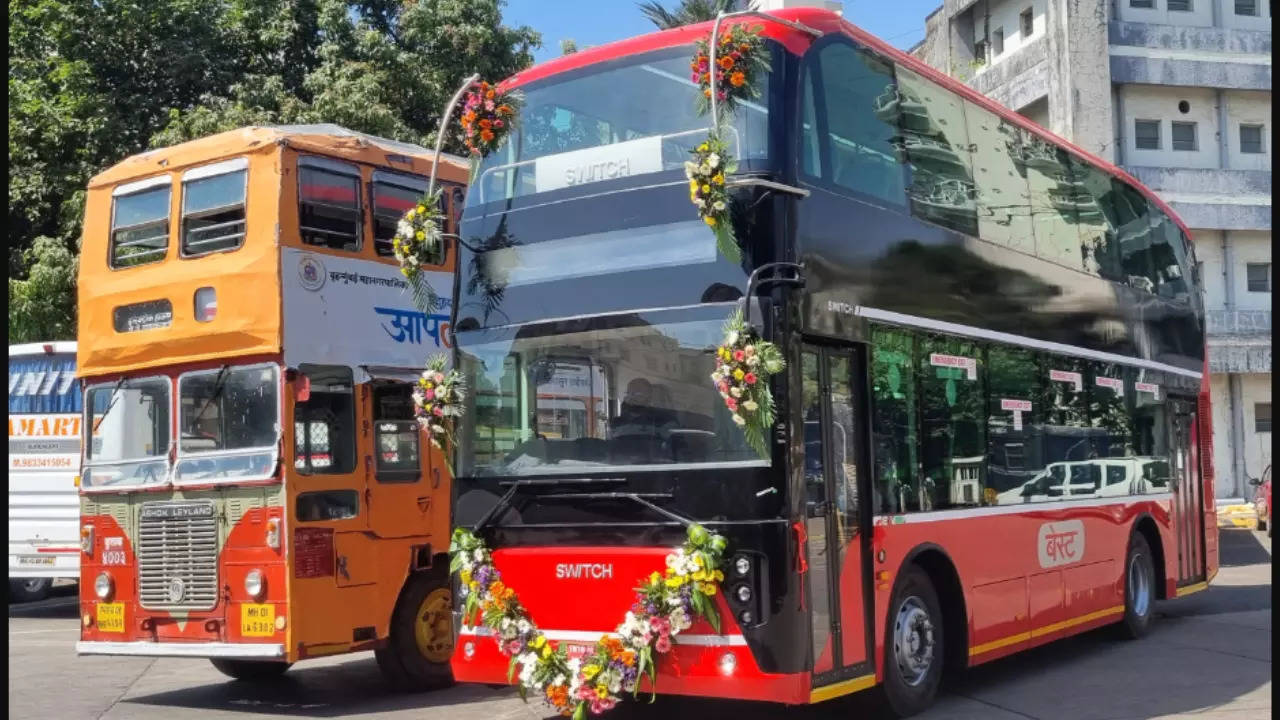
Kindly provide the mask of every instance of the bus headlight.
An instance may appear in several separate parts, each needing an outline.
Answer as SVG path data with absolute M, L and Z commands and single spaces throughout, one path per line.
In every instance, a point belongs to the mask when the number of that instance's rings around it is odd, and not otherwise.
M 265 590 L 265 580 L 262 572 L 257 569 L 253 569 L 246 574 L 244 587 L 247 594 L 256 600 L 260 600 Z
M 751 589 L 746 584 L 736 586 L 734 591 L 737 599 L 742 603 L 749 603 L 753 595 Z
M 751 568 L 750 558 L 740 555 L 734 559 L 734 570 L 738 577 L 745 577 L 750 572 Z
M 94 546 L 94 526 L 90 525 L 85 525 L 81 527 L 80 542 L 80 546 L 83 553 L 88 555 L 92 555 Z
M 109 573 L 103 572 L 96 577 L 94 584 L 94 590 L 96 595 L 99 599 L 104 601 L 109 599 L 113 591 L 113 583 Z

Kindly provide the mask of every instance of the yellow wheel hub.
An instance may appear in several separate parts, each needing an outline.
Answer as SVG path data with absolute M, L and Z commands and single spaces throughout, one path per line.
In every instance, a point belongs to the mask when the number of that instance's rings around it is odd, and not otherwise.
M 453 651 L 452 620 L 452 604 L 451 593 L 448 588 L 437 588 L 427 594 L 417 611 L 414 624 L 415 638 L 418 650 L 425 659 L 433 663 L 447 663 Z

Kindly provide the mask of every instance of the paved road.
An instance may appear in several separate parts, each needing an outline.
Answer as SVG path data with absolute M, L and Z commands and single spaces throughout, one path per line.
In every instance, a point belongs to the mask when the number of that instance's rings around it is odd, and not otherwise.
M 1152 634 L 1138 642 L 1117 641 L 1103 629 L 979 667 L 952 682 L 941 699 L 921 720 L 1148 720 L 1180 718 L 1203 720 L 1257 720 L 1271 717 L 1271 547 L 1266 535 L 1241 528 L 1221 531 L 1224 565 L 1210 590 L 1161 605 Z M 160 719 L 203 717 L 243 720 L 268 717 L 487 720 L 544 718 L 541 704 L 523 705 L 511 690 L 468 685 L 437 693 L 409 696 L 389 694 L 369 653 L 297 665 L 278 686 L 262 688 L 227 681 L 203 660 L 76 657 L 73 651 L 78 619 L 73 594 L 64 596 L 9 609 L 9 716 L 15 720 Z M 624 706 L 610 714 L 613 718 L 732 718 L 739 720 L 842 718 L 873 719 L 882 715 L 874 701 L 864 694 L 818 706 L 787 711 L 779 706 L 661 698 L 656 705 Z

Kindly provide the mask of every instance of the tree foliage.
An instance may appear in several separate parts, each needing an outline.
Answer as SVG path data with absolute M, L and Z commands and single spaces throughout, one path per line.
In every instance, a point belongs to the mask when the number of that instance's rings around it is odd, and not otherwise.
M 473 72 L 497 80 L 529 66 L 542 38 L 528 27 L 509 28 L 501 24 L 502 0 L 115 0 L 14 0 L 9 7 L 10 66 L 9 81 L 9 212 L 10 342 L 74 338 L 74 283 L 86 184 L 92 175 L 130 155 L 246 125 L 329 121 L 355 130 L 430 146 L 445 104 L 463 78 Z M 457 137 L 446 137 L 446 149 L 462 151 Z
M 668 10 L 659 0 L 649 0 L 638 3 L 639 11 L 657 27 L 663 30 L 713 20 L 720 13 L 726 13 L 750 8 L 755 4 L 750 0 L 683 0 L 672 10 Z

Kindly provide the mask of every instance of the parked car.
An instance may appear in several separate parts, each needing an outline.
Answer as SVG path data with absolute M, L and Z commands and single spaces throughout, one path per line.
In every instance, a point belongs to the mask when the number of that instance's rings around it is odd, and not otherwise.
M 1265 529 L 1269 538 L 1272 536 L 1271 468 L 1269 464 L 1260 479 L 1251 479 L 1251 484 L 1256 486 L 1254 502 L 1258 520 L 1257 525 L 1259 530 Z

